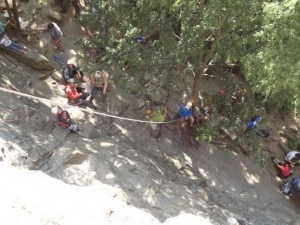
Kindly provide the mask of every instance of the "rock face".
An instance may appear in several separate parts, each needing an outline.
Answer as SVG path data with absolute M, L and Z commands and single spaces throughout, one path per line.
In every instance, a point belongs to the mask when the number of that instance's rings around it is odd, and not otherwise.
M 8 55 L 17 60 L 17 61 L 22 63 L 37 70 L 54 70 L 54 68 L 51 64 L 46 57 L 41 54 L 36 50 L 27 48 L 25 54 L 21 54 L 8 49 L 2 46 L 0 46 L 0 51 Z

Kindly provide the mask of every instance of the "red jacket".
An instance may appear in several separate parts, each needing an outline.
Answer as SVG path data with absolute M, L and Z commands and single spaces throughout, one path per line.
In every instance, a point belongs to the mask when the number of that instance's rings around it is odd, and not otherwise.
M 80 97 L 82 96 L 78 93 L 78 92 L 75 86 L 73 87 L 72 87 L 68 84 L 67 86 L 66 84 L 65 91 L 69 100 L 75 100 L 79 98 Z
M 57 115 L 58 124 L 63 127 L 67 128 L 71 125 L 71 121 L 69 113 L 67 111 L 63 110 L 62 113 L 58 114 Z

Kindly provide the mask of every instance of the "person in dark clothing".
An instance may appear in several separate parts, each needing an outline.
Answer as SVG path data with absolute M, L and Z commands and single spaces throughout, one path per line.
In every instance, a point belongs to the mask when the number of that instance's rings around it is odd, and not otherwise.
M 68 60 L 67 64 L 63 70 L 63 78 L 66 83 L 67 83 L 70 78 L 78 78 L 76 79 L 81 80 L 83 78 L 83 74 L 80 72 L 79 68 L 75 66 L 74 62 L 72 60 Z
M 64 110 L 58 106 L 57 107 L 53 107 L 50 112 L 56 115 L 59 126 L 60 126 L 67 129 L 75 132 L 79 134 L 81 131 L 80 129 L 75 122 L 75 121 L 70 118 L 70 114 L 65 110 Z

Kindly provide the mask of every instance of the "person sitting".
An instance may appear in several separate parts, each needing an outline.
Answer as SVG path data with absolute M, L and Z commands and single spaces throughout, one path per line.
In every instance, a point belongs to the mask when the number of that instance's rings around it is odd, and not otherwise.
M 25 54 L 25 47 L 23 47 L 20 45 L 10 40 L 8 36 L 5 34 L 4 34 L 1 39 L 0 42 L 3 45 L 7 48 L 12 50 L 18 53 Z
M 194 122 L 193 111 L 192 106 L 192 102 L 187 102 L 186 105 L 181 106 L 179 110 L 179 116 L 181 119 L 182 125 L 184 121 L 190 121 L 190 126 L 193 126 Z
M 292 166 L 296 166 L 300 164 L 300 152 L 296 151 L 290 151 L 286 154 L 285 159 L 285 161 L 288 163 Z
M 106 96 L 108 85 L 108 78 L 109 76 L 107 72 L 105 71 L 96 71 L 90 75 L 90 79 L 92 90 L 91 96 L 88 103 L 93 104 L 93 101 L 97 95 L 98 92 L 101 91 L 103 98 L 103 103 L 105 103 Z
M 57 119 L 58 125 L 69 130 L 76 132 L 76 133 L 80 133 L 81 131 L 79 127 L 77 125 L 75 121 L 70 118 L 70 114 L 65 110 L 64 110 L 60 107 L 59 106 L 51 108 L 51 113 L 56 115 Z
M 85 100 L 90 94 L 89 92 L 79 93 L 77 89 L 77 84 L 75 82 L 74 78 L 70 78 L 69 80 L 68 78 L 68 83 L 65 87 L 65 91 L 67 95 L 69 101 L 75 104 L 81 104 L 83 100 Z
M 276 157 L 271 157 L 272 160 L 275 164 L 277 168 L 279 173 L 277 175 L 278 177 L 286 179 L 285 178 L 291 177 L 290 176 L 292 175 L 292 171 L 291 171 L 289 166 L 288 164 L 284 162 L 280 162 Z
M 63 70 L 63 78 L 66 83 L 67 83 L 68 79 L 73 78 L 78 78 L 76 79 L 80 80 L 84 77 L 83 76 L 82 72 L 80 72 L 79 68 L 75 66 L 74 62 L 72 60 L 68 60 L 67 63 L 67 64 Z
M 257 127 L 257 123 L 261 120 L 261 117 L 259 116 L 255 116 L 253 117 L 252 117 L 250 121 L 246 124 L 244 131 L 245 132 L 247 132 L 256 128 Z

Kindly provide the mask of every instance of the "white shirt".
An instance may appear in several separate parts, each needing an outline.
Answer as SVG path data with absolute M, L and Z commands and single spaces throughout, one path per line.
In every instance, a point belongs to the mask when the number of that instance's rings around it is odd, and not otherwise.
M 7 35 L 4 35 L 1 40 L 0 43 L 4 45 L 6 47 L 8 47 L 12 42 L 8 37 Z
M 285 160 L 288 161 L 290 161 L 295 158 L 296 154 L 300 153 L 297 151 L 290 151 L 290 153 L 289 151 L 285 157 Z

